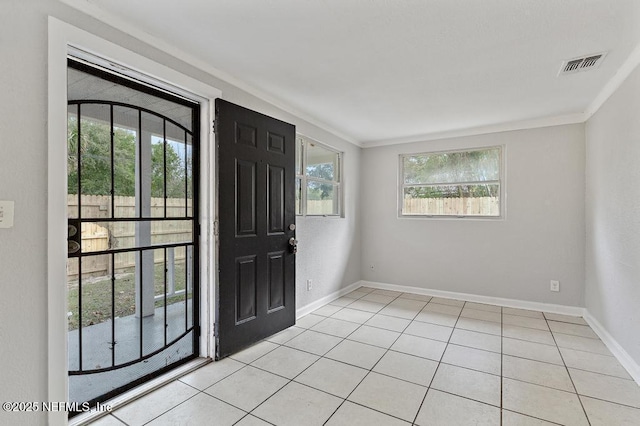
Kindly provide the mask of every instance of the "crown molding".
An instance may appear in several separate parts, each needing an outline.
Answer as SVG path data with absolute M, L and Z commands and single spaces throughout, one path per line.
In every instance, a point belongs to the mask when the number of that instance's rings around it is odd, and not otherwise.
M 463 129 L 459 129 L 413 136 L 403 138 L 363 142 L 362 147 L 367 148 L 429 141 L 487 134 L 518 130 L 522 130 L 570 124 L 582 123 L 586 120 L 584 113 L 576 113 L 567 115 L 555 116 L 536 119 L 502 123 L 486 126 L 482 126 Z

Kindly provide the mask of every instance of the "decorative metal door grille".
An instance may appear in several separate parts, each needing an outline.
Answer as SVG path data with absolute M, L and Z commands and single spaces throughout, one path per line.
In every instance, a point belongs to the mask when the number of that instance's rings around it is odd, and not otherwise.
M 103 401 L 178 364 L 198 355 L 198 234 L 198 152 L 199 106 L 192 102 L 89 66 L 69 60 L 68 142 L 68 180 L 69 254 L 68 261 L 70 402 Z

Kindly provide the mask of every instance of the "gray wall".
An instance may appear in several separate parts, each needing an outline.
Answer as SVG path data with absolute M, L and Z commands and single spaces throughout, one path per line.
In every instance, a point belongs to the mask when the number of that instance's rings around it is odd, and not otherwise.
M 640 163 L 640 68 L 637 68 L 587 123 L 586 128 L 586 296 L 585 304 L 588 310 L 593 315 L 636 362 L 640 364 Z
M 348 194 L 345 218 L 317 218 L 299 219 L 300 254 L 298 258 L 297 301 L 300 307 L 360 279 L 360 235 L 358 203 L 360 167 L 360 149 L 326 132 L 240 90 L 53 0 L 3 0 L 0 16 L 0 47 L 3 59 L 0 63 L 0 91 L 3 101 L 0 106 L 0 200 L 15 200 L 15 226 L 11 229 L 0 229 L 0 343 L 0 401 L 47 401 L 47 255 L 46 251 L 47 211 L 47 15 L 53 16 L 137 52 L 222 90 L 224 98 L 297 125 L 298 132 L 345 151 L 346 190 Z M 45 413 L 28 413 L 16 414 L 0 412 L 0 424 L 45 424 Z M 307 278 L 314 279 L 314 289 L 307 293 L 305 283 Z
M 363 206 L 362 275 L 365 280 L 481 295 L 576 306 L 583 305 L 584 246 L 584 125 L 569 125 L 366 149 L 363 153 L 362 179 L 363 183 Z M 506 145 L 506 220 L 498 220 L 397 218 L 398 154 L 495 145 Z M 561 290 L 558 294 L 549 291 L 550 279 L 561 280 Z

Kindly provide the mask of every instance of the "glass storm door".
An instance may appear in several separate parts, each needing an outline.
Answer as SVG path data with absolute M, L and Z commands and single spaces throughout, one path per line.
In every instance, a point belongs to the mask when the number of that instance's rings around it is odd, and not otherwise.
M 70 59 L 68 65 L 68 258 L 67 267 L 68 299 L 68 344 L 69 402 L 101 402 L 198 355 L 198 187 L 199 105 L 191 101 Z

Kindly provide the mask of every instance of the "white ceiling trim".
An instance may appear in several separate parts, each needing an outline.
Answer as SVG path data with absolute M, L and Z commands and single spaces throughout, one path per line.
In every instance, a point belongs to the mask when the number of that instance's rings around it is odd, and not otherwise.
M 530 129 L 571 124 L 582 123 L 585 121 L 585 113 L 577 113 L 573 114 L 520 121 L 515 122 L 501 123 L 493 125 L 454 130 L 442 132 L 432 133 L 397 139 L 373 141 L 361 143 L 364 148 L 370 148 L 383 146 L 446 139 L 510 131 Z
M 120 18 L 84 0 L 60 0 L 61 2 L 90 16 L 149 45 L 232 85 L 252 95 L 304 120 L 357 146 L 362 147 L 361 143 L 339 131 L 278 99 L 214 67 L 198 58 L 184 52 L 180 49 L 161 39 L 138 29 Z
M 603 105 L 608 99 L 624 82 L 629 76 L 640 64 L 640 43 L 639 43 L 615 74 L 605 85 L 596 97 L 587 108 L 585 112 L 585 121 L 592 117 Z

